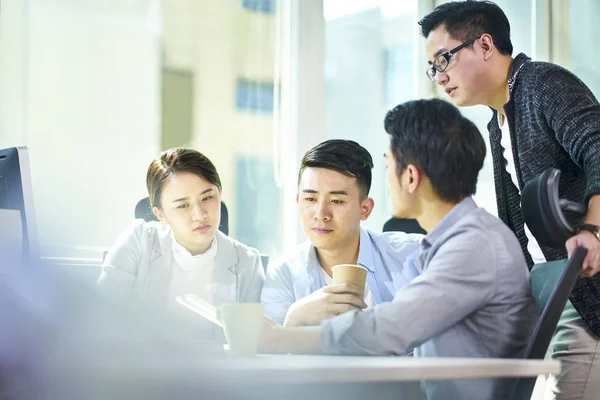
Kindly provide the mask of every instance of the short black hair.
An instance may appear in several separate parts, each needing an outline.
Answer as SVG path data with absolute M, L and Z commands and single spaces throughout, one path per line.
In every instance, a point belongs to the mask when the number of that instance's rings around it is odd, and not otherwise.
M 369 193 L 372 181 L 372 176 L 373 160 L 371 154 L 363 147 L 356 142 L 351 140 L 333 139 L 322 142 L 305 153 L 302 159 L 298 177 L 298 185 L 303 172 L 306 168 L 322 168 L 334 170 L 348 176 L 356 178 L 356 182 L 363 198 L 367 197 Z
M 396 162 L 398 177 L 408 164 L 413 164 L 428 177 L 435 192 L 444 201 L 457 203 L 466 197 L 475 194 L 479 170 L 481 170 L 486 153 L 486 147 L 483 137 L 473 122 L 464 117 L 456 107 L 445 101 L 438 99 L 410 101 L 399 105 L 387 113 L 385 120 L 385 130 L 391 137 L 391 150 Z
M 467 1 L 453 1 L 439 5 L 430 13 L 421 19 L 418 23 L 421 27 L 421 33 L 426 39 L 432 31 L 442 24 L 452 38 L 465 42 L 487 33 L 491 35 L 498 50 L 503 54 L 512 55 L 513 47 L 510 37 L 510 25 L 507 17 L 498 5 L 490 1 L 465 0 Z

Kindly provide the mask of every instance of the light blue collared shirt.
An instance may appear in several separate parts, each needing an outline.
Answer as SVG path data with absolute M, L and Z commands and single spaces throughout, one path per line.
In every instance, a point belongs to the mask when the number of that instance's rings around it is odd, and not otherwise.
M 408 234 L 401 232 L 376 233 L 361 227 L 360 232 L 360 244 L 358 260 L 358 264 L 368 269 L 367 284 L 376 304 L 391 301 L 398 289 L 407 285 L 420 271 L 416 264 L 419 251 L 419 241 L 424 236 L 415 234 Z M 266 315 L 283 324 L 289 308 L 293 303 L 325 286 L 321 267 L 317 257 L 316 248 L 308 242 L 301 245 L 292 253 L 269 263 L 266 280 L 262 290 L 261 301 L 264 305 Z

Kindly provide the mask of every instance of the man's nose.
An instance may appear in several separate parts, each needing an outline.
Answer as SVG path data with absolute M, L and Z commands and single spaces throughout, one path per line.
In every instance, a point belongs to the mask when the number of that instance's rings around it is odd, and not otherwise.
M 434 77 L 437 84 L 441 86 L 445 85 L 448 82 L 449 78 L 447 73 L 443 72 L 436 72 L 435 76 Z
M 323 201 L 318 204 L 314 214 L 314 219 L 318 220 L 329 221 L 331 218 L 331 216 L 328 203 Z

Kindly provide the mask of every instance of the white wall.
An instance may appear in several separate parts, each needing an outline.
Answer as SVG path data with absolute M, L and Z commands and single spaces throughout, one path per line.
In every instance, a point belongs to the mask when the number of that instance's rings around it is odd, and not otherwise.
M 26 78 L 27 34 L 26 20 L 27 16 L 27 0 L 5 0 L 0 2 L 0 116 L 0 148 L 12 146 L 25 143 L 25 134 L 26 128 L 25 124 Z

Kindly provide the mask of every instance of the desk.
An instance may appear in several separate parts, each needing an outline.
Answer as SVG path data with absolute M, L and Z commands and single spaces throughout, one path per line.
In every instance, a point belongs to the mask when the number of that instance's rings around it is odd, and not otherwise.
M 222 371 L 239 374 L 256 379 L 265 378 L 280 382 L 298 383 L 321 382 L 325 375 L 330 382 L 377 382 L 463 379 L 467 378 L 471 379 L 497 377 L 507 378 L 526 377 L 535 377 L 546 374 L 559 374 L 561 362 L 549 360 L 491 359 L 400 357 L 360 357 L 326 356 L 276 355 L 262 355 L 252 359 L 219 359 L 211 363 L 212 372 Z
M 395 357 L 358 357 L 279 355 L 262 355 L 252 358 L 204 357 L 192 354 L 175 356 L 166 354 L 138 355 L 121 353 L 118 357 L 112 356 L 96 358 L 94 362 L 81 364 L 75 363 L 65 370 L 57 365 L 58 371 L 62 369 L 69 384 L 59 378 L 61 389 L 69 388 L 68 392 L 60 391 L 56 398 L 63 396 L 110 398 L 181 398 L 265 400 L 275 399 L 298 400 L 315 398 L 348 400 L 355 399 L 392 399 L 399 400 L 420 398 L 419 382 L 462 379 L 534 377 L 544 374 L 556 374 L 560 372 L 560 363 L 552 360 L 429 358 Z M 73 382 L 87 384 L 74 391 Z
M 223 375 L 233 375 L 254 381 L 266 381 L 288 383 L 301 383 L 322 382 L 326 376 L 328 382 L 405 382 L 409 381 L 496 378 L 509 378 L 534 377 L 547 374 L 559 374 L 561 362 L 552 360 L 499 359 L 481 358 L 384 357 L 305 355 L 260 355 L 249 358 L 234 358 L 224 355 L 204 356 L 198 353 L 188 352 L 176 356 L 169 352 L 158 352 L 152 355 L 128 354 L 122 352 L 108 357 L 96 357 L 93 363 L 83 363 L 99 374 L 120 370 L 134 376 L 159 376 L 163 379 L 181 380 L 193 375 L 198 379 L 205 378 L 209 381 Z M 72 365 L 78 368 L 78 363 Z

